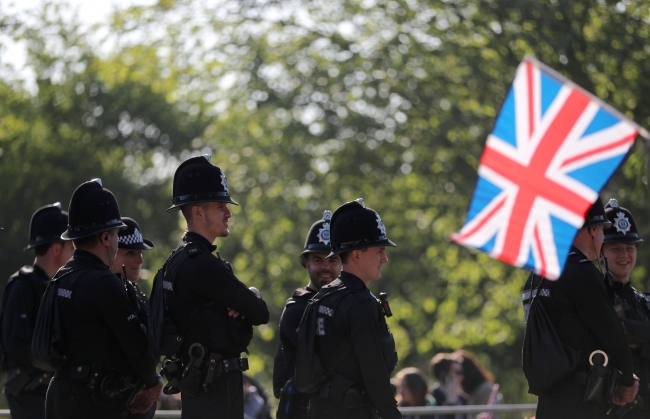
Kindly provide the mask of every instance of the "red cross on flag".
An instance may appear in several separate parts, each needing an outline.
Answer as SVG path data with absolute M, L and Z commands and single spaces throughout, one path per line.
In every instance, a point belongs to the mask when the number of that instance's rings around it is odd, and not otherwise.
M 478 170 L 479 179 L 469 208 L 466 222 L 459 233 L 452 235 L 452 240 L 465 246 L 475 248 L 509 264 L 530 269 L 549 279 L 557 279 L 561 273 L 576 232 L 583 225 L 585 216 L 601 189 L 622 162 L 639 132 L 648 137 L 647 132 L 602 101 L 536 60 L 527 57 L 519 66 L 492 132 L 488 137 Z

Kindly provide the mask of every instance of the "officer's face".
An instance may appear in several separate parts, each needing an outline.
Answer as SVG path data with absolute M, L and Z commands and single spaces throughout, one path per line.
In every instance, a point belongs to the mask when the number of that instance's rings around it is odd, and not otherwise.
M 629 277 L 636 263 L 637 251 L 636 245 L 631 243 L 605 243 L 603 246 L 603 254 L 607 259 L 609 270 L 613 273 L 615 280 L 625 283 L 629 280 Z
M 120 248 L 117 253 L 117 257 L 113 266 L 115 273 L 123 274 L 122 269 L 123 264 L 125 268 L 127 277 L 130 281 L 136 281 L 138 280 L 143 260 L 142 250 L 132 249 L 126 249 Z
M 336 255 L 326 260 L 327 254 L 321 253 L 308 253 L 306 257 L 305 267 L 309 274 L 311 285 L 316 287 L 316 290 L 328 284 L 338 277 L 341 271 L 342 264 L 341 261 L 340 256 Z
M 209 202 L 204 212 L 205 216 L 205 225 L 207 229 L 217 237 L 227 237 L 229 234 L 228 226 L 229 220 L 232 216 L 232 214 L 228 208 L 227 203 L 217 202 Z
M 369 281 L 373 281 L 381 278 L 382 270 L 383 265 L 389 261 L 386 255 L 386 246 L 370 247 L 364 251 L 358 251 L 359 255 L 359 267 L 363 271 L 365 278 L 361 278 Z

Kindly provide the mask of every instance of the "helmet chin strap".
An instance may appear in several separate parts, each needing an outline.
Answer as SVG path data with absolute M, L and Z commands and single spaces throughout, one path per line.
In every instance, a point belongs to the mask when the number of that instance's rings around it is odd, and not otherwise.
M 109 267 L 111 271 L 112 272 L 113 272 L 112 261 L 110 257 L 109 251 L 108 247 L 106 247 L 107 257 L 109 263 Z

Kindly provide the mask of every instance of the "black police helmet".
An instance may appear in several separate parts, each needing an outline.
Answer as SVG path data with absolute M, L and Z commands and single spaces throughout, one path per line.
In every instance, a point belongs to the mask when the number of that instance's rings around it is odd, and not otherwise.
M 66 230 L 68 223 L 68 213 L 62 210 L 61 202 L 46 205 L 36 210 L 31 218 L 29 236 L 29 245 L 22 250 L 28 250 L 38 246 L 62 241 L 61 234 Z
M 122 222 L 127 225 L 127 228 L 119 231 L 118 234 L 118 248 L 141 250 L 149 250 L 155 247 L 150 240 L 143 238 L 138 224 L 134 219 L 127 217 L 122 217 Z
M 323 213 L 323 218 L 312 225 L 306 238 L 304 249 L 300 256 L 310 253 L 320 253 L 329 254 L 331 250 L 330 241 L 330 224 L 332 217 L 331 211 L 327 210 Z
M 112 192 L 107 189 L 103 188 L 101 179 L 97 178 L 80 185 L 73 193 L 69 206 L 69 217 L 68 228 L 60 237 L 65 240 L 74 240 L 90 236 L 97 233 L 111 230 L 116 228 L 123 229 L 128 228 L 121 220 L 119 209 L 116 199 Z
M 328 257 L 329 257 L 349 251 L 381 246 L 390 246 L 395 248 L 396 244 L 389 240 L 386 235 L 386 228 L 378 213 L 370 208 L 366 208 L 362 198 L 344 204 L 335 210 L 332 216 L 331 227 L 331 244 L 332 250 Z
M 600 225 L 604 225 L 605 230 L 611 226 L 611 222 L 607 219 L 604 206 L 600 197 L 599 196 L 596 202 L 592 206 L 587 213 L 585 217 L 585 221 L 582 228 L 586 228 L 592 226 Z
M 207 154 L 202 156 L 191 158 L 182 163 L 175 172 L 173 186 L 173 205 L 165 211 L 170 212 L 179 210 L 183 205 L 207 202 L 223 202 L 238 205 L 240 205 L 230 198 L 228 184 L 225 174 L 219 167 L 212 164 L 210 155 Z
M 639 238 L 637 227 L 634 219 L 632 215 L 627 209 L 620 207 L 616 199 L 610 199 L 605 208 L 606 215 L 612 226 L 604 230 L 604 239 L 603 243 L 643 243 L 643 239 Z

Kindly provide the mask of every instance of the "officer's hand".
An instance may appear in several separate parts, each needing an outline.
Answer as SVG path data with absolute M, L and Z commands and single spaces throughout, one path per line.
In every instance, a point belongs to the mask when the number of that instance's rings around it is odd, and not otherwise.
M 163 386 L 163 380 L 159 373 L 157 376 L 158 381 L 155 386 L 147 389 L 143 389 L 136 397 L 130 409 L 132 414 L 140 413 L 144 413 L 149 411 L 154 403 L 159 399 L 162 392 Z
M 237 318 L 240 314 L 240 313 L 232 309 L 228 308 L 227 309 L 229 310 L 228 315 Z M 245 316 L 242 315 L 242 319 L 245 319 Z
M 619 385 L 616 389 L 612 401 L 618 405 L 623 405 L 632 402 L 635 398 L 639 388 L 639 379 L 635 374 L 634 376 L 635 381 L 633 385 L 628 387 Z
M 262 297 L 260 291 L 255 287 L 249 287 L 249 288 L 258 298 L 262 299 Z

